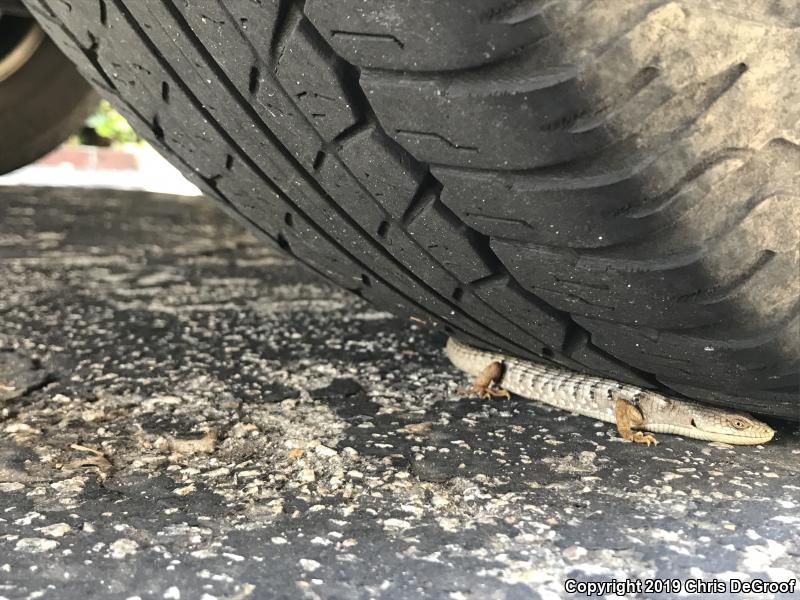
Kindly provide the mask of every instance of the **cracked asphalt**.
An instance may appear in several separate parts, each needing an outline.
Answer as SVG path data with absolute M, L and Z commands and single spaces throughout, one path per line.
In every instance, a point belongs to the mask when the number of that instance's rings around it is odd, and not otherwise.
M 324 598 L 563 598 L 565 580 L 594 581 L 659 578 L 797 580 L 800 569 L 800 424 L 775 422 L 777 438 L 767 446 L 738 448 L 664 436 L 655 450 L 621 441 L 611 426 L 516 398 L 483 402 L 457 393 L 464 380 L 442 357 L 444 338 L 410 322 L 399 320 L 330 285 L 242 230 L 206 200 L 121 191 L 10 188 L 0 190 L 0 599 L 163 598 L 167 599 Z M 674 595 L 631 592 L 618 598 L 668 598 Z M 703 598 L 744 597 L 730 592 Z

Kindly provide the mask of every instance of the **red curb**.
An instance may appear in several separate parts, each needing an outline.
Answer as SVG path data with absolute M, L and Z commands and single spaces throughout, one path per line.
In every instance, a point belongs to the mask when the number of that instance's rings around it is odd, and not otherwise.
M 59 166 L 67 163 L 77 170 L 137 171 L 139 166 L 138 160 L 135 155 L 127 151 L 101 147 L 65 145 L 53 151 L 35 163 L 38 166 Z

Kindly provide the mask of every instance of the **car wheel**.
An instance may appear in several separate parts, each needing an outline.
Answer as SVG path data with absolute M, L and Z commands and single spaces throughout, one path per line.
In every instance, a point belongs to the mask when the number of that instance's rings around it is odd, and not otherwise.
M 8 172 L 31 162 L 53 149 L 71 134 L 77 132 L 84 120 L 97 105 L 100 97 L 47 36 L 35 20 L 17 13 L 0 12 L 0 133 L 0 174 Z
M 798 387 L 800 184 L 800 10 L 772 0 L 599 2 L 595 1 L 397 0 L 218 1 L 106 0 L 98 3 L 25 0 L 48 32 L 84 73 L 156 147 L 230 211 L 269 240 L 334 281 L 378 305 L 436 327 L 472 344 L 728 406 L 800 419 Z

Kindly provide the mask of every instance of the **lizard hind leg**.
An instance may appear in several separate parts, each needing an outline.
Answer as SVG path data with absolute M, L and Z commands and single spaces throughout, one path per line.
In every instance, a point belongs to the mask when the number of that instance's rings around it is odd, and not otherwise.
M 477 393 L 478 397 L 485 400 L 494 397 L 501 397 L 510 398 L 510 392 L 498 386 L 504 374 L 505 369 L 501 362 L 494 361 L 488 365 L 477 377 L 471 387 L 466 390 L 469 393 Z
M 635 443 L 642 443 L 648 446 L 659 444 L 653 435 L 639 431 L 634 431 L 632 427 L 640 427 L 644 425 L 645 421 L 644 417 L 640 409 L 625 399 L 617 395 L 615 399 L 614 409 L 617 428 L 620 435 L 623 439 L 631 441 Z

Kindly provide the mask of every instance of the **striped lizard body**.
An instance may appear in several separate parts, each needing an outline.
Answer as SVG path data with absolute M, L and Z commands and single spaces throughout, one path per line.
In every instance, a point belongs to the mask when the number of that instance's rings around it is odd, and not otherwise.
M 774 430 L 746 413 L 708 406 L 680 399 L 668 397 L 653 391 L 565 369 L 522 360 L 505 355 L 480 350 L 450 338 L 445 351 L 454 366 L 477 378 L 471 390 L 483 397 L 508 395 L 508 391 L 565 410 L 615 424 L 623 438 L 640 443 L 656 444 L 655 438 L 641 431 L 679 435 L 698 439 L 742 445 L 762 444 L 772 440 Z

